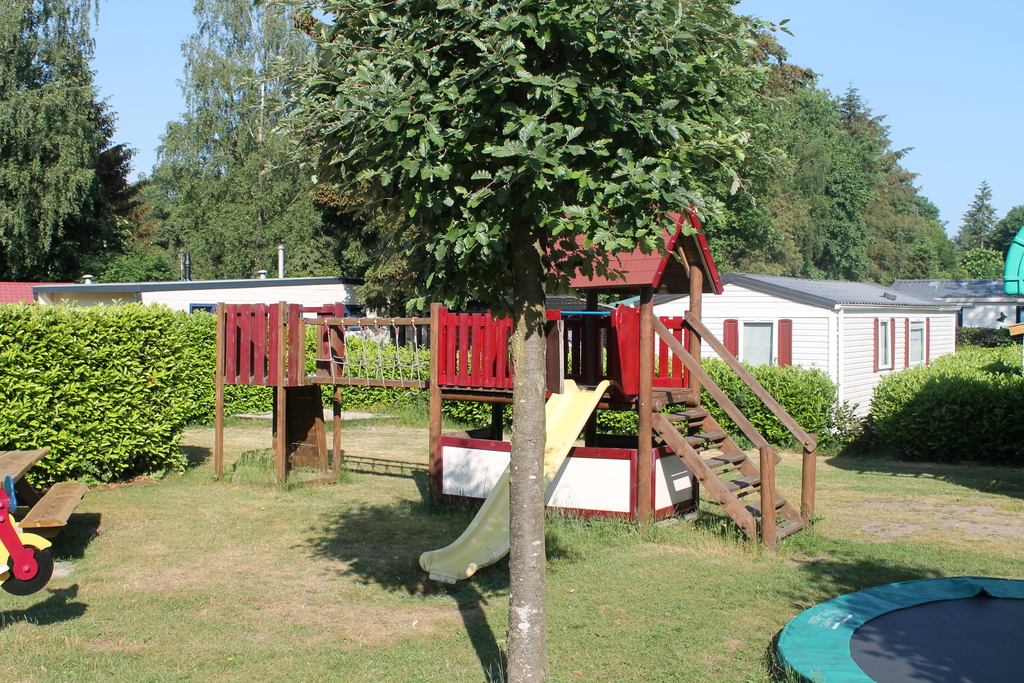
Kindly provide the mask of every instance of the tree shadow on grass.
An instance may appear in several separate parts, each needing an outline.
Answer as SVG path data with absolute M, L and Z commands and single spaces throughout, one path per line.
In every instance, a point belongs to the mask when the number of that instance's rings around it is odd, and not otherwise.
M 885 458 L 871 457 L 863 451 L 853 450 L 828 458 L 827 463 L 837 468 L 859 474 L 881 474 L 896 477 L 930 478 L 951 483 L 981 492 L 1020 499 L 1024 499 L 1024 468 L 975 464 L 956 465 L 924 462 L 911 462 Z
M 193 468 L 199 467 L 209 461 L 212 456 L 212 451 L 209 447 L 193 446 L 179 446 L 186 459 L 186 467 Z
M 509 584 L 507 559 L 482 569 L 469 580 L 449 585 L 430 580 L 417 562 L 422 552 L 443 547 L 455 540 L 472 519 L 477 509 L 467 505 L 446 505 L 397 500 L 391 505 L 370 504 L 339 512 L 311 531 L 308 546 L 316 557 L 342 561 L 347 565 L 339 574 L 352 575 L 365 584 L 375 584 L 387 590 L 414 596 L 448 595 L 455 601 L 461 619 L 487 679 L 503 680 L 505 656 L 498 638 L 489 622 L 485 608 L 493 598 L 507 593 Z
M 51 593 L 49 597 L 25 609 L 9 610 L 0 610 L 0 630 L 20 622 L 24 622 L 42 626 L 69 621 L 81 617 L 88 608 L 87 604 L 76 600 L 80 588 L 75 584 L 67 588 L 61 589 L 43 589 Z

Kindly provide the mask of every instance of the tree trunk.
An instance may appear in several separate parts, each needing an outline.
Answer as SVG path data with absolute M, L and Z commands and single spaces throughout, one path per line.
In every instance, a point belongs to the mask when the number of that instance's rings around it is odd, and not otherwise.
M 543 463 L 546 435 L 545 412 L 546 375 L 545 308 L 543 257 L 543 247 L 540 237 L 528 223 L 521 222 L 512 227 L 513 306 L 514 329 L 512 338 L 513 380 L 513 420 L 511 440 L 510 502 L 510 595 L 507 679 L 509 683 L 539 683 L 547 680 L 546 625 L 546 563 L 544 521 L 544 490 Z

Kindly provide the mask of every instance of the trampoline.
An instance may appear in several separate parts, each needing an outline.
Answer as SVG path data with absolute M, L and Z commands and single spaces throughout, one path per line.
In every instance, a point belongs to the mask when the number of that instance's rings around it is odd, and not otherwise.
M 951 577 L 893 583 L 837 597 L 809 609 L 792 619 L 781 633 L 776 647 L 781 663 L 800 680 L 822 683 L 984 683 L 1023 680 L 1021 652 L 1024 648 L 1024 581 L 977 577 Z

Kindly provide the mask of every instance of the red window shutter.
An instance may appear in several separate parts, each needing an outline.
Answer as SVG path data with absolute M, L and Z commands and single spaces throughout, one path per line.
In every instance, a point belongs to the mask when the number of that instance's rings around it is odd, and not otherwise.
M 924 341 L 925 351 L 925 362 L 930 363 L 930 317 L 927 317 L 925 321 L 925 337 Z
M 792 365 L 792 341 L 793 321 L 788 319 L 781 319 L 778 323 L 778 364 L 783 367 Z
M 879 372 L 879 367 L 878 359 L 879 353 L 879 319 L 875 318 L 873 322 L 874 329 L 873 340 L 873 372 Z
M 738 320 L 734 319 L 726 319 L 723 324 L 723 342 L 727 351 L 734 356 L 738 356 Z
M 896 338 L 895 318 L 890 318 L 890 347 L 889 369 L 895 369 Z
M 904 329 L 905 333 L 905 357 L 904 368 L 909 367 L 910 361 L 910 321 L 908 317 L 905 321 Z

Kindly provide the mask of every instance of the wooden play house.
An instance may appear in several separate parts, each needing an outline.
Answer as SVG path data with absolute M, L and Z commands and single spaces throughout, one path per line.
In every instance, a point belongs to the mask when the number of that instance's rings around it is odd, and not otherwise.
M 548 311 L 548 391 L 558 392 L 566 378 L 591 388 L 606 378 L 613 383 L 597 409 L 633 411 L 638 415 L 639 431 L 630 437 L 599 434 L 593 417 L 554 483 L 547 503 L 581 515 L 608 515 L 643 521 L 694 508 L 701 485 L 749 536 L 772 546 L 781 538 L 803 527 L 813 514 L 816 439 L 804 431 L 701 323 L 702 295 L 722 293 L 721 283 L 707 244 L 694 214 L 672 214 L 675 228 L 667 233 L 664 254 L 623 253 L 614 264 L 615 278 L 575 278 L 571 287 L 586 293 L 586 312 Z M 228 383 L 276 386 L 274 430 L 278 480 L 283 481 L 294 467 L 314 467 L 326 476 L 342 467 L 339 448 L 329 464 L 319 384 L 334 387 L 334 444 L 340 444 L 340 394 L 344 386 L 399 386 L 430 391 L 429 483 L 431 494 L 440 498 L 483 498 L 508 461 L 509 444 L 502 439 L 502 407 L 513 399 L 509 355 L 510 321 L 485 314 L 457 313 L 433 304 L 429 317 L 376 319 L 345 317 L 339 304 L 312 309 L 284 304 L 218 306 L 217 424 L 215 463 L 219 476 L 223 462 L 223 386 Z M 774 480 L 775 450 L 700 367 L 700 344 L 710 344 L 748 386 L 759 396 L 804 447 L 802 492 L 799 511 L 777 491 Z M 448 399 L 492 404 L 488 439 L 445 436 L 441 429 L 442 403 Z M 752 460 L 701 406 L 702 386 L 759 451 Z M 689 294 L 690 308 L 682 317 L 658 318 L 653 313 L 654 293 Z M 638 308 L 622 306 L 611 312 L 598 310 L 599 293 L 639 294 Z M 306 354 L 306 326 L 315 326 L 315 355 Z M 386 376 L 378 371 L 385 358 L 400 359 Z M 381 362 L 365 363 L 367 348 L 376 348 Z M 355 348 L 364 356 L 356 363 Z

